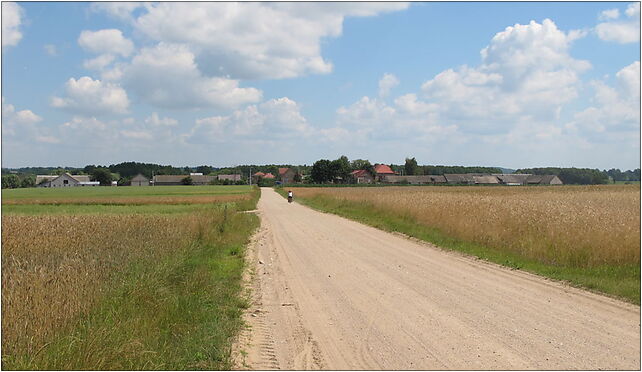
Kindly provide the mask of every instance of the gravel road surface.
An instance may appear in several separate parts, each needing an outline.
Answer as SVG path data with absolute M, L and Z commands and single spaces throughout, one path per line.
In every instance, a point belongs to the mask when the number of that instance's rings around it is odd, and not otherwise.
M 295 202 L 290 204 L 270 188 L 263 188 L 258 210 L 262 223 L 249 251 L 253 304 L 245 316 L 251 328 L 243 333 L 236 347 L 244 352 L 236 356 L 238 369 L 455 369 L 459 370 L 480 369 L 617 369 L 640 370 L 640 307 L 577 289 L 530 274 L 501 267 L 370 227 L 333 215 L 314 211 Z

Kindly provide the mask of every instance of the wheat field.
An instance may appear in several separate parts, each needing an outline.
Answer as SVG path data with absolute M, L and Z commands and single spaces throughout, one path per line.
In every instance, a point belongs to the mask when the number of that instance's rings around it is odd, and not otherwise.
M 360 203 L 368 208 L 411 219 L 419 224 L 437 229 L 446 235 L 513 253 L 551 265 L 562 265 L 576 267 L 592 267 L 602 265 L 631 265 L 640 263 L 640 187 L 631 185 L 605 186 L 519 187 L 396 187 L 374 188 L 296 188 L 295 195 L 301 198 L 330 198 L 335 201 Z

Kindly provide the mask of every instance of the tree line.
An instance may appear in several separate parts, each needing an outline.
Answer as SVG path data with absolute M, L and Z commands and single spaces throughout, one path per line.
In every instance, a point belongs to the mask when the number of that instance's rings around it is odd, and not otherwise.
M 305 175 L 303 182 L 323 184 L 328 183 L 352 183 L 351 171 L 365 170 L 375 177 L 374 165 L 368 160 L 362 159 L 349 160 L 347 156 L 341 156 L 334 160 L 320 159 L 311 166 L 286 164 L 254 165 L 242 165 L 231 167 L 219 168 L 207 165 L 179 167 L 150 163 L 124 162 L 107 166 L 97 165 L 88 165 L 82 168 L 64 167 L 28 167 L 13 169 L 2 168 L 2 188 L 35 187 L 35 175 L 59 175 L 64 173 L 89 175 L 92 181 L 98 181 L 102 185 L 110 185 L 112 181 L 117 181 L 119 185 L 126 185 L 134 176 L 141 174 L 150 179 L 154 175 L 186 175 L 195 172 L 207 175 L 232 174 L 241 174 L 245 184 L 249 175 L 257 172 L 270 173 L 278 177 L 278 168 L 292 168 L 298 176 Z M 540 175 L 549 174 L 556 175 L 566 184 L 605 184 L 613 182 L 640 182 L 640 169 L 622 171 L 615 168 L 604 170 L 585 168 L 542 167 L 517 169 L 514 173 L 527 173 Z M 419 165 L 414 157 L 405 159 L 404 165 L 389 164 L 392 170 L 402 175 L 439 175 L 455 173 L 502 173 L 501 168 L 474 166 Z M 270 185 L 274 181 L 260 180 L 266 185 Z

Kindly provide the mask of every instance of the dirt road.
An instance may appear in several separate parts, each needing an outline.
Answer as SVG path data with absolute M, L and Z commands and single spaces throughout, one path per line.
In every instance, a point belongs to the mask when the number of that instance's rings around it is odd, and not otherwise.
M 252 329 L 241 337 L 244 360 L 238 367 L 252 369 L 612 369 L 640 369 L 640 307 L 572 288 L 525 273 L 510 270 L 388 233 L 332 215 L 320 213 L 295 203 L 289 204 L 271 189 L 264 187 L 258 206 L 262 224 L 249 255 L 253 268 L 254 303 L 247 316 Z

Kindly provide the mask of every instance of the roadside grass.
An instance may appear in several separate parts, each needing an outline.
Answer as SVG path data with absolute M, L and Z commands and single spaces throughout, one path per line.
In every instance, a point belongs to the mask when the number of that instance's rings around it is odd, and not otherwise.
M 380 207 L 371 202 L 346 200 L 324 195 L 303 196 L 295 195 L 297 201 L 314 209 L 339 215 L 387 231 L 398 232 L 432 243 L 441 248 L 457 251 L 508 267 L 523 270 L 567 283 L 571 285 L 610 295 L 638 305 L 640 304 L 640 262 L 627 264 L 604 264 L 580 267 L 567 264 L 545 262 L 487 244 L 482 244 L 454 237 L 445 233 L 440 229 L 423 224 L 410 214 L 398 214 Z M 276 191 L 286 198 L 286 190 L 277 187 Z
M 259 223 L 257 215 L 237 212 L 254 208 L 261 192 L 254 187 L 246 201 L 204 207 L 190 206 L 183 209 L 173 206 L 138 206 L 132 209 L 144 209 L 142 216 L 110 211 L 97 215 L 76 213 L 86 206 L 74 206 L 69 210 L 72 215 L 11 216 L 3 217 L 2 368 L 9 370 L 175 370 L 198 369 L 213 370 L 230 369 L 231 340 L 242 327 L 241 312 L 248 305 L 242 294 L 241 277 L 244 266 L 244 247 Z M 99 232 L 81 228 L 70 236 L 77 245 L 64 249 L 64 237 L 57 236 L 61 243 L 49 248 L 40 244 L 25 247 L 32 238 L 16 239 L 11 228 L 5 228 L 5 222 L 13 220 L 16 229 L 29 229 L 29 223 L 21 225 L 22 220 L 42 224 L 43 218 L 56 227 L 56 219 L 63 218 L 86 222 L 98 229 L 114 220 L 117 225 L 103 227 L 106 232 L 114 232 L 105 240 L 93 239 L 92 234 Z M 163 247 L 163 233 L 177 236 L 161 249 L 145 244 L 148 239 L 158 235 L 159 243 Z M 80 276 L 77 269 L 87 268 L 87 263 L 103 269 Z M 78 284 L 86 285 L 87 291 L 73 295 Z M 41 241 L 47 241 L 50 235 L 34 232 Z M 92 252 L 104 252 L 108 257 L 86 255 Z M 134 232 L 137 219 L 143 236 Z M 26 333 L 23 324 L 34 324 Z M 60 310 L 43 308 L 49 303 Z M 14 243 L 9 245 L 9 249 L 3 249 L 7 240 Z M 168 226 L 162 223 L 152 224 L 153 221 L 168 221 Z M 31 292 L 19 297 L 26 287 Z M 61 271 L 70 275 L 61 278 Z M 162 215 L 173 209 L 174 214 Z M 61 254 L 50 254 L 57 249 Z M 38 251 L 44 254 L 33 257 Z

